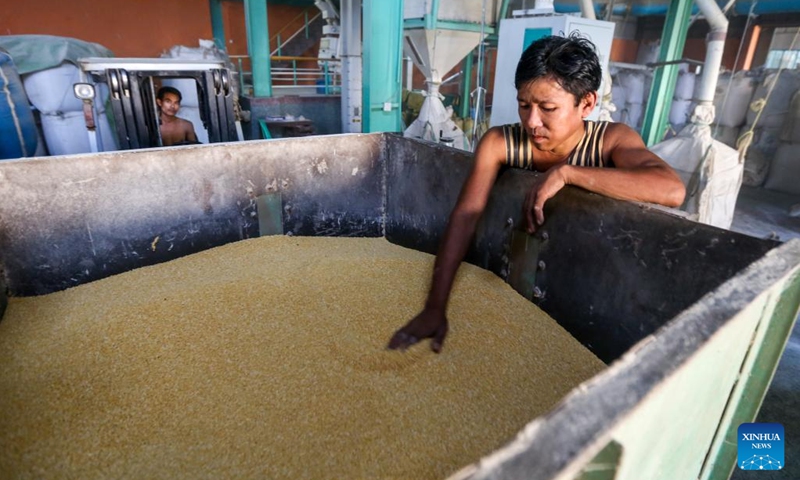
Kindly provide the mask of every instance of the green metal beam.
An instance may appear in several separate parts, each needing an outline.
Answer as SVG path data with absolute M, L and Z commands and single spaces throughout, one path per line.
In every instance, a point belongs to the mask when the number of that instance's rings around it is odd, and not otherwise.
M 269 36 L 267 9 L 267 0 L 244 0 L 248 48 L 248 52 L 251 60 L 252 80 L 255 97 L 272 97 L 272 89 L 270 63 Z
M 497 23 L 498 29 L 500 24 L 500 20 L 506 18 L 510 2 L 510 0 L 503 0 L 503 1 Z
M 656 67 L 643 123 L 642 136 L 648 147 L 662 140 L 667 127 L 669 113 L 679 70 L 679 64 Z M 668 62 L 681 58 L 684 48 L 693 4 L 693 0 L 671 0 L 662 34 L 659 62 Z
M 226 50 L 226 41 L 224 27 L 224 23 L 222 7 L 222 0 L 209 0 L 210 12 L 212 27 L 212 32 L 215 44 L 219 49 Z
M 431 11 L 430 13 L 425 15 L 425 24 L 427 29 L 432 30 L 437 29 L 438 15 L 440 0 L 432 0 Z
M 461 106 L 461 110 L 460 114 L 461 118 L 467 118 L 471 115 L 469 111 L 470 105 L 470 100 L 471 80 L 473 68 L 473 50 L 466 57 L 463 72 Z
M 364 0 L 363 5 L 363 133 L 376 132 L 398 132 L 402 130 L 401 111 L 402 87 L 401 81 L 402 63 L 403 0 Z

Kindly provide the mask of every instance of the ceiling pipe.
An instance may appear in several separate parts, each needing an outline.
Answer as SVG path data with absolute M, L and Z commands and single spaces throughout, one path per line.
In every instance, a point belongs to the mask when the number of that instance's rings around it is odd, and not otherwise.
M 708 121 L 709 125 L 713 119 L 713 101 L 719 74 L 728 26 L 728 21 L 724 14 L 714 0 L 694 0 L 698 7 L 710 25 L 710 31 L 707 37 L 707 50 L 699 86 L 697 90 L 697 97 L 698 107 L 711 107 L 708 113 L 712 117 Z M 697 120 L 707 120 L 696 110 L 695 115 L 702 117 Z
M 589 19 L 596 20 L 596 16 L 594 8 L 593 0 L 579 0 L 580 4 L 580 9 L 583 17 Z

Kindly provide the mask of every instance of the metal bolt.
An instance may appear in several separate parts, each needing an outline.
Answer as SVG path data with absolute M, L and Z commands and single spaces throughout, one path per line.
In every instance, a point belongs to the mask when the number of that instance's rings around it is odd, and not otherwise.
M 540 271 L 544 271 L 546 267 L 545 261 L 541 260 L 539 262 L 538 260 L 537 266 Z
M 542 240 L 545 241 L 549 240 L 549 234 L 546 232 L 542 232 L 541 237 Z
M 544 293 L 543 292 L 538 286 L 535 286 L 533 289 L 533 294 L 532 294 L 534 298 L 540 299 L 544 297 Z
M 514 223 L 513 218 L 509 217 L 506 222 L 509 227 L 512 226 L 513 226 Z

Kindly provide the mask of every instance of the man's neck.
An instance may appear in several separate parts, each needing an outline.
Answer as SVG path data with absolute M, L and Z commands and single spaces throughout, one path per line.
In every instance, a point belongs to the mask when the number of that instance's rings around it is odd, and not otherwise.
M 172 123 L 177 121 L 177 117 L 175 116 L 171 116 L 167 115 L 162 112 L 160 116 L 162 124 L 168 123 Z

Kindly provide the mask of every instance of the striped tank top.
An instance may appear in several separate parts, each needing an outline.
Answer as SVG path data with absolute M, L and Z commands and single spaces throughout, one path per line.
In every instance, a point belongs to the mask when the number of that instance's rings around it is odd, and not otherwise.
M 584 121 L 585 128 L 583 136 L 569 157 L 566 163 L 570 165 L 594 167 L 613 167 L 613 162 L 605 160 L 603 156 L 603 138 L 609 122 Z M 528 134 L 521 124 L 517 123 L 502 126 L 506 149 L 506 164 L 512 167 L 534 170 L 534 164 L 533 153 L 534 147 Z

